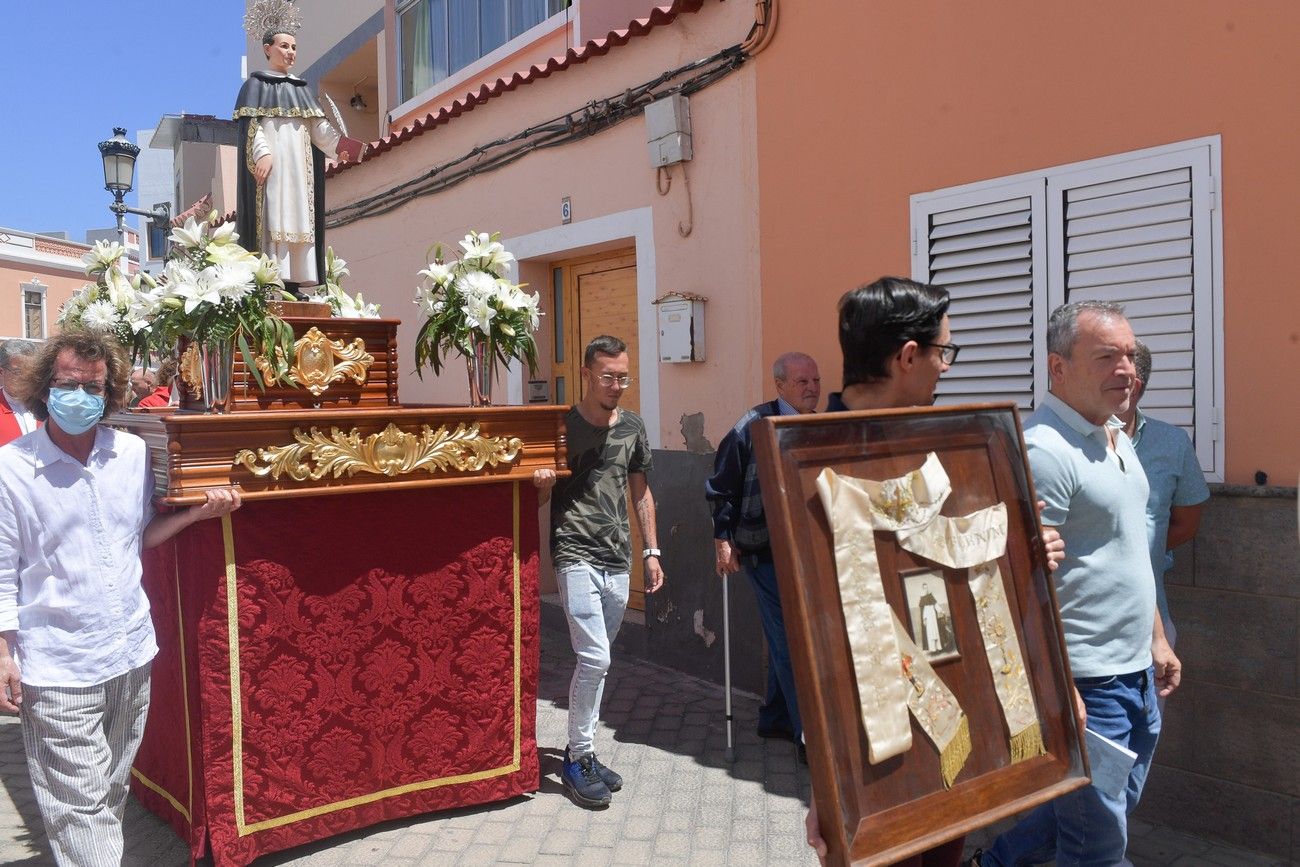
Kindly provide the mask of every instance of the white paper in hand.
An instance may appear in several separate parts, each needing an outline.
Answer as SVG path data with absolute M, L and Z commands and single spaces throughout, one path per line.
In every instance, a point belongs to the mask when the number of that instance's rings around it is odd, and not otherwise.
M 1091 771 L 1092 785 L 1114 798 L 1123 798 L 1131 771 L 1138 755 L 1120 744 L 1089 729 L 1085 729 L 1086 743 Z

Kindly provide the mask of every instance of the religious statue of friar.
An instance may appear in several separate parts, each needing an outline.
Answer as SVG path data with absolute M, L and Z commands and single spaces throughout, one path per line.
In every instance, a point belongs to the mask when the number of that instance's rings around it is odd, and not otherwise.
M 289 73 L 296 59 L 296 33 L 302 23 L 296 7 L 287 0 L 260 0 L 249 8 L 244 25 L 251 35 L 260 35 L 270 70 L 251 73 L 240 90 L 233 115 L 238 123 L 237 233 L 245 249 L 265 253 L 277 266 L 288 290 L 302 298 L 299 287 L 316 285 L 325 279 L 324 176 L 326 155 L 345 161 L 359 159 L 364 143 L 342 134 L 330 124 L 306 81 Z

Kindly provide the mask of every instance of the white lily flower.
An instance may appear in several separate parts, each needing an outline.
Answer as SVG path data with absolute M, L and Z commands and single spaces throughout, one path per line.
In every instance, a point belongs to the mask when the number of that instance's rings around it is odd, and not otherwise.
M 191 216 L 186 221 L 184 227 L 174 227 L 168 239 L 173 243 L 191 249 L 200 248 L 203 244 L 203 235 L 207 224 L 200 222 Z
M 253 276 L 258 286 L 274 286 L 284 289 L 284 284 L 276 263 L 264 255 L 256 257 L 256 266 Z
M 460 244 L 464 252 L 462 259 L 465 263 L 490 272 L 495 276 L 501 276 L 509 263 L 515 261 L 515 257 L 505 249 L 501 243 L 485 233 L 470 233 Z
M 441 311 L 442 290 L 435 285 L 431 286 L 423 282 L 416 290 L 415 302 L 427 315 L 435 315 Z
M 170 295 L 183 301 L 185 314 L 191 314 L 201 303 L 219 304 L 221 299 L 218 292 L 190 268 L 173 261 L 167 264 L 169 280 L 167 285 Z
M 505 311 L 515 312 L 524 308 L 527 303 L 527 297 L 519 287 L 506 281 L 499 281 L 498 299 Z
M 95 242 L 91 250 L 83 255 L 82 260 L 86 267 L 86 274 L 91 275 L 101 273 L 119 261 L 126 253 L 125 248 L 116 242 L 101 240 Z
M 331 247 L 327 247 L 326 266 L 328 281 L 335 284 L 341 283 L 342 279 L 350 274 L 346 261 L 336 255 Z
M 491 320 L 496 316 L 496 312 L 491 306 L 486 297 L 469 297 L 466 304 L 461 309 L 466 317 L 466 323 L 471 329 L 476 328 L 482 331 L 485 336 L 491 336 Z
M 108 299 L 115 307 L 122 308 L 129 304 L 134 294 L 134 292 L 129 279 L 117 266 L 107 268 L 102 278 L 108 293 Z
M 453 267 L 443 263 L 435 262 L 431 262 L 426 269 L 422 269 L 418 274 L 425 279 L 425 282 L 439 287 L 444 286 L 451 282 L 454 272 Z
M 210 239 L 210 244 L 221 245 L 235 244 L 238 239 L 235 223 L 230 222 L 219 225 L 212 229 Z
M 524 293 L 521 288 L 520 293 L 523 297 L 524 301 L 522 308 L 529 314 L 531 330 L 536 331 L 540 324 L 540 316 L 543 315 L 539 310 L 540 302 L 540 297 L 539 293 L 535 292 L 530 295 Z
M 248 264 L 255 267 L 258 262 L 258 256 L 233 243 L 222 244 L 210 243 L 205 249 L 204 253 L 207 261 L 214 265 L 234 263 Z
M 482 250 L 491 243 L 491 236 L 487 233 L 483 233 L 469 232 L 459 244 L 464 252 L 462 258 L 465 259 L 477 258 L 482 255 Z

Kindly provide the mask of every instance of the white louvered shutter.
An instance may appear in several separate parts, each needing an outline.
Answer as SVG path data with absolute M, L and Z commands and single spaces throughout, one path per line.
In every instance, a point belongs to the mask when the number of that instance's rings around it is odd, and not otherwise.
M 1122 303 L 1135 333 L 1152 351 L 1153 373 L 1140 407 L 1148 414 L 1184 428 L 1192 439 L 1204 470 L 1214 471 L 1212 286 L 1208 157 L 1204 148 L 1048 176 L 1047 187 L 1051 258 L 1051 305 L 1088 299 Z
M 1043 182 L 1039 180 L 961 193 L 920 195 L 912 198 L 914 279 L 946 286 L 953 297 L 949 311 L 952 342 L 962 347 L 957 362 L 938 380 L 936 404 L 1013 400 L 1024 414 L 1033 408 L 1036 380 L 1045 378 L 1045 368 L 1035 365 L 1036 321 L 1045 300 L 1045 240 L 1039 236 L 1044 219 Z

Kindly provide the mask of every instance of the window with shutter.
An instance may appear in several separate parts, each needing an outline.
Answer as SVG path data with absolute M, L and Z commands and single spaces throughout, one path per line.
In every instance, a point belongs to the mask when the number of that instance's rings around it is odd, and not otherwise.
M 949 287 L 953 297 L 950 320 L 955 342 L 964 347 L 958 362 L 939 382 L 939 403 L 1014 399 L 1024 412 L 1047 390 L 1045 332 L 1049 312 L 1061 304 L 1084 299 L 1123 303 L 1136 334 L 1153 352 L 1153 373 L 1141 406 L 1150 415 L 1182 427 L 1192 439 L 1202 466 L 1212 480 L 1222 480 L 1223 446 L 1218 413 L 1222 403 L 1222 326 L 1215 312 L 1222 309 L 1222 266 L 1217 257 L 1222 231 L 1215 198 L 1220 161 L 1217 136 L 912 196 L 913 277 Z
M 962 347 L 959 361 L 938 382 L 936 403 L 943 404 L 1013 400 L 1024 413 L 1032 409 L 1034 400 L 1036 371 L 1034 317 L 1043 304 L 1034 302 L 1036 293 L 1044 298 L 1043 279 L 1045 248 L 1034 227 L 1042 225 L 1043 191 L 1042 182 L 995 187 L 986 191 L 915 197 L 913 204 L 914 229 L 917 233 L 913 271 L 918 279 L 948 287 L 952 297 L 949 313 L 952 341 Z
M 32 281 L 20 284 L 20 288 L 23 305 L 23 337 L 31 339 L 42 339 L 46 338 L 45 317 L 45 302 L 47 286 L 33 277 Z

